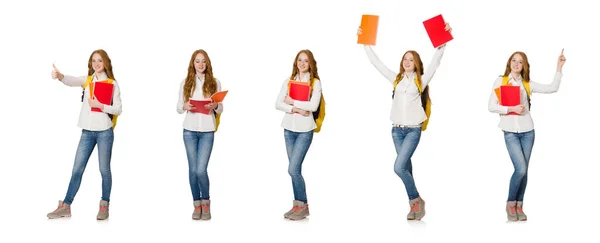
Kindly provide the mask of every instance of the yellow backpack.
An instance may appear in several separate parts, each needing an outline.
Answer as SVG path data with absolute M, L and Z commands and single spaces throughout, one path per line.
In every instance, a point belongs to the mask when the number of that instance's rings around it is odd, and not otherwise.
M 83 86 L 84 91 L 82 92 L 84 93 L 86 88 L 89 86 L 90 88 L 90 99 L 93 98 L 93 93 L 94 85 L 90 85 L 91 82 L 92 84 L 92 76 L 88 76 Z M 112 122 L 113 126 L 112 125 L 113 130 L 115 129 L 117 122 L 118 115 L 112 115 L 114 114 L 105 113 L 108 115 Z M 109 78 L 107 81 L 101 81 L 105 83 L 111 84 L 115 81 L 114 80 Z M 82 93 L 82 101 L 83 103 L 83 98 L 84 96 Z M 109 105 L 112 105 L 112 100 L 111 98 L 111 104 Z
M 319 133 L 321 129 L 322 124 L 325 117 L 325 103 L 326 105 L 322 92 L 320 100 L 319 105 L 316 111 L 313 112 L 313 117 L 315 121 L 316 127 L 314 130 L 315 133 Z M 311 88 L 309 96 L 313 95 L 312 94 L 312 91 L 314 87 L 314 84 L 317 79 L 315 78 L 310 82 L 310 86 Z M 289 93 L 289 88 L 290 86 L 288 83 L 288 91 Z
M 325 105 L 326 105 L 323 94 L 321 91 L 320 103 L 319 101 L 319 106 L 315 112 L 313 112 L 313 117 L 315 120 L 316 126 L 317 126 L 314 130 L 315 133 L 319 133 L 321 129 L 322 124 L 325 117 Z M 316 78 L 310 82 L 311 90 L 311 94 L 313 89 L 313 88 Z
M 414 81 L 418 89 L 421 96 L 421 99 L 423 107 L 427 117 L 427 119 L 423 122 L 421 131 L 425 131 L 426 130 L 429 120 L 431 112 L 431 101 L 429 97 L 430 96 L 424 97 L 422 96 L 423 92 L 423 90 L 420 83 L 416 77 L 415 77 Z M 393 85 L 394 88 L 392 98 L 393 98 L 395 94 L 395 90 L 397 85 L 401 80 L 400 78 L 396 78 L 396 79 Z
M 216 121 L 215 132 L 217 131 L 220 123 L 220 118 L 221 114 L 217 114 L 217 113 L 213 111 L 213 113 L 215 117 Z
M 530 95 L 531 97 L 530 82 L 527 80 L 523 80 L 522 82 L 527 94 L 527 97 L 529 105 L 529 110 L 531 106 Z M 508 85 L 508 80 L 509 80 L 508 76 L 502 76 L 502 86 Z

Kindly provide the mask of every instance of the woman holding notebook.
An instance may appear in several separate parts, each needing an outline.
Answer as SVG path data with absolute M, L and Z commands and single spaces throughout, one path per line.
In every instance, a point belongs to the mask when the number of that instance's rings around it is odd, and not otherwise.
M 67 192 L 63 201 L 59 200 L 58 207 L 52 212 L 46 215 L 51 219 L 71 216 L 71 205 L 80 186 L 85 168 L 96 144 L 98 148 L 99 167 L 102 180 L 102 195 L 97 220 L 107 219 L 109 215 L 109 205 L 112 182 L 111 170 L 110 168 L 112 148 L 114 137 L 113 130 L 116 123 L 116 117 L 122 113 L 119 84 L 114 80 L 112 69 L 111 60 L 105 51 L 100 49 L 93 52 L 90 56 L 88 63 L 88 75 L 77 77 L 62 74 L 55 66 L 52 72 L 52 78 L 60 80 L 64 85 L 83 88 L 82 104 L 78 124 L 82 131 Z M 98 99 L 106 101 L 101 103 Z
M 294 195 L 293 208 L 284 214 L 284 217 L 292 220 L 299 220 L 309 216 L 309 211 L 306 193 L 305 182 L 301 173 L 302 164 L 312 141 L 314 130 L 318 127 L 314 119 L 313 114 L 319 107 L 321 96 L 321 84 L 317 69 L 317 64 L 311 51 L 309 50 L 301 50 L 296 56 L 294 60 L 291 76 L 283 81 L 279 94 L 276 101 L 276 109 L 284 112 L 285 114 L 281 125 L 284 129 L 284 135 L 289 163 L 288 172 L 291 177 Z
M 183 125 L 183 137 L 188 161 L 189 171 L 189 181 L 193 199 L 194 211 L 192 215 L 192 219 L 197 220 L 206 220 L 211 219 L 209 189 L 209 178 L 207 172 L 208 164 L 212 150 L 214 139 L 214 133 L 218 127 L 218 117 L 223 111 L 223 104 L 220 102 L 215 102 L 211 97 L 217 92 L 221 91 L 221 84 L 213 75 L 212 67 L 210 59 L 208 55 L 204 50 L 200 49 L 195 51 L 191 57 L 188 68 L 187 77 L 180 83 L 179 97 L 177 105 L 177 112 L 180 114 L 186 113 Z
M 532 93 L 555 93 L 559 88 L 562 76 L 562 68 L 566 60 L 562 51 L 558 59 L 557 68 L 552 84 L 540 84 L 530 80 L 530 71 L 527 56 L 522 52 L 515 52 L 509 58 L 506 65 L 504 75 L 497 78 L 493 86 L 493 90 L 490 96 L 488 104 L 488 108 L 490 112 L 500 114 L 500 120 L 499 127 L 503 130 L 506 147 L 515 169 L 510 181 L 509 191 L 506 208 L 507 216 L 509 221 L 527 220 L 527 217 L 522 208 L 524 195 L 527 183 L 527 176 L 528 166 L 534 142 L 535 134 L 533 123 L 530 113 L 530 97 Z M 515 104 L 508 105 L 507 103 L 514 101 L 516 100 Z
M 421 220 L 425 215 L 425 202 L 420 196 L 415 184 L 412 171 L 412 163 L 411 158 L 420 140 L 422 130 L 426 128 L 428 118 L 425 107 L 428 101 L 428 86 L 439 65 L 445 49 L 445 44 L 438 47 L 428 68 L 424 70 L 420 56 L 416 51 L 410 50 L 403 55 L 400 66 L 399 74 L 388 68 L 378 57 L 370 45 L 364 45 L 365 52 L 373 66 L 394 86 L 393 101 L 391 111 L 392 130 L 391 132 L 397 155 L 394 166 L 394 170 L 404 183 L 409 199 L 410 210 L 407 216 L 407 220 Z M 451 31 L 450 26 L 446 22 L 445 31 Z M 358 30 L 358 35 L 363 34 L 360 26 Z

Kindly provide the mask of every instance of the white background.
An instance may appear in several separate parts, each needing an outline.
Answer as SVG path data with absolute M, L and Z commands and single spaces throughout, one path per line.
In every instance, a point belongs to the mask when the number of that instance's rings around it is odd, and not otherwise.
M 598 79 L 596 74 L 599 38 L 595 36 L 599 18 L 590 1 L 374 1 L 224 1 L 190 1 L 21 1 L 0 3 L 0 52 L 2 120 L 0 177 L 3 238 L 2 242 L 104 242 L 117 240 L 235 242 L 247 241 L 286 242 L 398 242 L 412 240 L 431 242 L 463 241 L 472 242 L 559 240 L 563 241 L 598 240 L 595 226 L 599 218 L 597 136 Z M 370 64 L 361 45 L 356 44 L 356 31 L 363 13 L 381 15 L 376 52 L 390 68 L 397 71 L 402 54 L 411 48 L 419 52 L 426 66 L 435 52 L 421 22 L 440 13 L 452 25 L 455 39 L 451 41 L 431 84 L 432 118 L 412 160 L 418 189 L 427 203 L 427 215 L 421 222 L 407 222 L 408 200 L 403 184 L 392 169 L 395 158 L 389 118 L 392 87 Z M 50 77 L 53 62 L 65 74 L 86 76 L 89 54 L 100 47 L 109 53 L 122 94 L 123 111 L 116 129 L 112 163 L 113 186 L 109 221 L 98 222 L 95 218 L 101 194 L 101 182 L 96 151 L 91 157 L 69 219 L 49 220 L 45 217 L 65 195 L 81 130 L 77 126 L 81 89 L 67 87 Z M 530 57 L 532 81 L 551 83 L 562 47 L 567 60 L 560 90 L 552 95 L 533 94 L 532 111 L 536 134 L 525 201 L 529 222 L 507 223 L 504 210 L 512 167 L 498 123 L 499 117 L 486 109 L 493 82 L 503 72 L 507 59 L 513 51 L 522 50 Z M 228 92 L 209 167 L 213 220 L 191 221 L 192 204 L 182 132 L 183 116 L 175 112 L 179 85 L 185 76 L 192 51 L 205 48 L 212 61 L 214 73 Z M 291 207 L 293 196 L 281 124 L 283 113 L 275 109 L 275 99 L 283 81 L 290 75 L 297 51 L 307 48 L 314 51 L 327 103 L 327 114 L 321 133 L 316 134 L 303 166 L 311 212 L 309 219 L 299 222 L 285 221 L 281 215 Z

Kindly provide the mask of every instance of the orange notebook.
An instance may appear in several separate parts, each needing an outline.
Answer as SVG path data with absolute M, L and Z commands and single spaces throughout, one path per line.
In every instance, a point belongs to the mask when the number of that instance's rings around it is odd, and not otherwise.
M 207 114 L 208 115 L 210 111 L 209 109 L 204 108 L 204 106 L 212 102 L 212 100 L 208 99 L 204 99 L 206 100 L 190 100 L 190 102 L 194 107 L 194 109 L 190 110 L 190 112 Z
M 218 103 L 223 101 L 228 92 L 228 90 L 224 90 L 226 91 L 222 91 L 214 93 L 211 97 L 211 98 L 214 102 Z
M 300 82 L 292 80 L 290 80 L 289 83 L 289 92 L 288 90 L 289 95 L 293 100 L 304 101 L 309 101 L 310 97 L 310 90 L 311 88 L 308 83 L 304 82 Z
M 376 41 L 378 25 L 379 16 L 375 15 L 362 15 L 361 23 L 360 27 L 362 31 L 362 34 L 358 35 L 357 45 L 358 44 L 371 45 L 375 45 Z
M 441 14 L 440 14 L 423 22 L 424 26 L 429 37 L 435 49 L 436 48 L 448 42 L 454 38 L 451 33 L 445 30 L 445 22 Z
M 110 105 L 112 100 L 114 85 L 101 81 L 96 81 L 98 82 L 93 82 L 93 85 L 90 85 L 90 93 L 91 91 L 99 102 L 105 105 Z M 92 113 L 93 112 L 102 112 L 102 110 L 98 108 L 91 108 Z

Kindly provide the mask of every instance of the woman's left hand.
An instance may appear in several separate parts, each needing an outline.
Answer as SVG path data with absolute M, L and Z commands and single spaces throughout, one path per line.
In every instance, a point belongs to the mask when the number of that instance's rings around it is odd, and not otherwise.
M 207 104 L 203 107 L 206 109 L 210 109 L 208 110 L 215 109 L 218 107 L 218 103 L 213 102 L 208 104 Z

